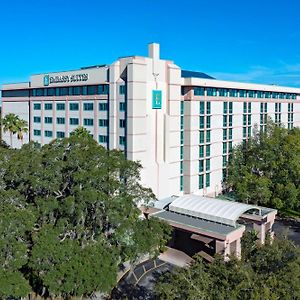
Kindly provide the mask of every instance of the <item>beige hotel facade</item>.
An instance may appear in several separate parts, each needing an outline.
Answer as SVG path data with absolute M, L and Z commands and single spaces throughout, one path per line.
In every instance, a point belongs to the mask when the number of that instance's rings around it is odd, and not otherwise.
M 190 194 L 215 196 L 222 190 L 222 181 L 228 157 L 233 146 L 247 140 L 253 133 L 254 128 L 264 130 L 268 117 L 288 128 L 300 127 L 300 89 L 271 85 L 252 84 L 217 80 L 203 73 L 183 70 L 172 61 L 160 59 L 159 45 L 152 42 L 149 46 L 149 57 L 133 56 L 120 58 L 110 65 L 95 66 L 71 71 L 33 75 L 27 83 L 6 84 L 2 86 L 2 116 L 13 112 L 29 123 L 29 131 L 24 140 L 26 142 L 33 140 L 45 145 L 57 138 L 68 137 L 70 133 L 79 126 L 84 126 L 90 131 L 96 141 L 103 146 L 110 149 L 116 148 L 123 151 L 128 159 L 140 161 L 142 165 L 141 181 L 146 186 L 151 187 L 156 196 L 160 199 L 174 195 Z M 20 147 L 21 143 L 14 135 L 12 147 Z M 9 133 L 3 133 L 3 139 L 9 144 Z

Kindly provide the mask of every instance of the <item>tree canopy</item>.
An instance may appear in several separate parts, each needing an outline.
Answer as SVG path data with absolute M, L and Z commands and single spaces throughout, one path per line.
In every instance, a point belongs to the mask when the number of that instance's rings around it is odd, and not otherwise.
M 300 249 L 291 242 L 287 240 L 276 240 L 271 244 L 262 245 L 255 244 L 255 239 L 247 238 L 246 244 L 250 241 L 249 245 L 244 245 L 243 249 L 250 247 L 253 251 L 244 253 L 242 260 L 238 260 L 232 257 L 227 263 L 222 257 L 216 257 L 213 263 L 210 264 L 204 263 L 200 257 L 196 256 L 195 261 L 189 269 L 179 269 L 173 273 L 165 274 L 161 278 L 156 287 L 157 293 L 160 299 L 172 300 L 175 299 L 185 299 L 190 300 L 194 299 L 213 300 L 236 300 L 241 299 L 258 300 L 262 299 L 269 300 L 278 300 L 282 299 L 289 300 L 300 298 Z
M 247 142 L 236 147 L 233 152 L 229 161 L 228 170 L 228 175 L 225 181 L 225 190 L 235 192 L 239 201 L 273 207 L 280 209 L 287 209 L 300 210 L 300 129 L 296 128 L 289 130 L 280 126 L 276 126 L 273 122 L 269 121 L 265 132 L 256 131 L 252 137 Z
M 28 132 L 28 125 L 27 121 L 24 120 L 19 118 L 19 116 L 13 113 L 8 113 L 1 121 L 2 126 L 4 132 L 9 132 L 10 136 L 10 146 L 12 146 L 12 138 L 14 134 L 17 134 L 17 138 L 22 142 L 23 145 L 24 134 Z
M 0 207 L 0 266 L 0 298 L 25 296 L 32 290 L 42 296 L 76 296 L 89 295 L 96 291 L 109 292 L 116 283 L 117 272 L 121 263 L 127 261 L 135 261 L 144 254 L 156 255 L 168 240 L 170 227 L 156 219 L 142 219 L 137 205 L 139 201 L 147 202 L 155 198 L 152 191 L 140 185 L 139 180 L 140 163 L 128 161 L 120 151 L 108 151 L 96 143 L 86 130 L 78 129 L 70 138 L 55 140 L 51 143 L 42 147 L 35 143 L 26 144 L 20 150 L 0 148 Z

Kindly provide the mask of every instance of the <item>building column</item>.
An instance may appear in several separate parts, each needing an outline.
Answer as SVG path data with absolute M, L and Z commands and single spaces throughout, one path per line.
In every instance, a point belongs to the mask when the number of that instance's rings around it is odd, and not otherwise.
M 230 243 L 229 243 L 226 241 L 218 241 L 217 239 L 216 244 L 215 253 L 218 254 L 220 254 L 224 256 L 224 260 L 228 260 L 228 258 L 230 255 Z
M 259 241 L 262 245 L 263 244 L 265 243 L 265 224 L 263 223 L 264 224 L 259 224 L 253 223 L 253 228 L 257 233 L 258 231 L 258 235 Z
M 241 240 L 240 238 L 236 240 L 235 243 L 235 254 L 238 259 L 241 259 Z

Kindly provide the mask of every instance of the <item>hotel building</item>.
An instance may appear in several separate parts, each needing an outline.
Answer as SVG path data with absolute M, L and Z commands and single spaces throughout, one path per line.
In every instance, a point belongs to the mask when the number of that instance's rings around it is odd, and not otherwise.
M 77 70 L 33 75 L 27 83 L 7 84 L 2 86 L 2 117 L 11 112 L 16 114 L 29 123 L 29 131 L 23 142 L 34 140 L 42 144 L 48 143 L 53 139 L 67 137 L 77 126 L 83 126 L 89 130 L 97 142 L 108 149 L 116 148 L 123 151 L 128 159 L 140 161 L 143 167 L 141 175 L 142 184 L 151 188 L 158 198 L 187 194 L 216 195 L 221 191 L 224 172 L 229 154 L 233 146 L 247 140 L 253 133 L 255 126 L 259 130 L 264 130 L 268 117 L 288 128 L 300 126 L 300 89 L 270 85 L 252 84 L 217 80 L 203 73 L 183 70 L 172 61 L 160 59 L 158 44 L 149 44 L 149 57 L 133 56 L 120 58 L 110 65 L 94 66 Z M 12 147 L 21 147 L 21 142 L 14 135 Z M 3 133 L 3 139 L 9 144 L 9 133 Z

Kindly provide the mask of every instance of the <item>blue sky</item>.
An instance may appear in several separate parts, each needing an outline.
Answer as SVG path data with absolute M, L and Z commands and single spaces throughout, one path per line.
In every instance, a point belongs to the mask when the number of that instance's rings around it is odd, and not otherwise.
M 147 44 L 154 41 L 161 44 L 161 58 L 172 59 L 180 68 L 202 71 L 215 76 L 219 79 L 287 85 L 300 87 L 300 1 L 296 0 L 259 0 L 187 0 L 183 1 L 177 0 L 102 1 L 98 0 L 49 0 L 45 1 L 23 0 L 2 0 L 0 6 L 0 84 L 9 82 L 28 81 L 31 74 L 77 68 L 90 65 L 111 63 L 120 56 L 133 55 L 147 55 Z

